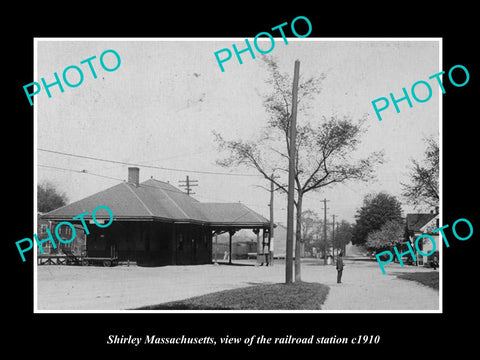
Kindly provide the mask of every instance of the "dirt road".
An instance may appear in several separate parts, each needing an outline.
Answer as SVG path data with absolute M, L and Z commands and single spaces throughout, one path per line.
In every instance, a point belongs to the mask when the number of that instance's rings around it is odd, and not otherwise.
M 264 283 L 280 283 L 285 281 L 285 265 L 279 262 L 271 267 L 247 266 L 248 261 L 243 261 L 241 266 L 216 265 L 172 266 L 149 268 L 133 266 L 120 266 L 109 268 L 89 266 L 38 266 L 37 297 L 38 310 L 123 310 L 196 296 L 212 292 Z M 329 285 L 330 291 L 322 310 L 439 310 L 439 292 L 411 281 L 397 279 L 395 274 L 399 272 L 429 271 L 421 268 L 411 267 L 402 268 L 397 264 L 389 264 L 386 275 L 382 274 L 376 262 L 356 261 L 346 258 L 342 284 L 336 284 L 336 271 L 334 265 L 323 266 L 323 260 L 305 260 L 302 264 L 302 280 L 308 282 L 317 282 Z

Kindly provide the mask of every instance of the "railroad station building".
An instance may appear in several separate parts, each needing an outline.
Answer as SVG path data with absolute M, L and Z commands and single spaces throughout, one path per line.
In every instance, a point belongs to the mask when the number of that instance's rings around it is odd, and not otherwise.
M 230 233 L 230 253 L 232 246 L 232 237 L 239 229 L 251 229 L 256 233 L 259 252 L 263 252 L 266 243 L 268 254 L 269 236 L 269 220 L 240 203 L 202 203 L 168 183 L 151 178 L 143 182 L 139 182 L 139 168 L 130 166 L 127 181 L 42 215 L 41 219 L 55 223 L 66 221 L 82 226 L 81 220 L 71 220 L 76 216 L 88 212 L 83 218 L 90 232 L 86 236 L 86 256 L 91 257 L 106 257 L 117 258 L 119 262 L 126 261 L 135 262 L 140 266 L 207 264 L 212 262 L 212 244 L 215 234 Z M 92 210 L 101 205 L 109 207 L 113 214 L 113 222 L 110 226 L 103 228 L 93 225 Z M 99 221 L 110 221 L 110 214 L 97 212 L 95 218 Z

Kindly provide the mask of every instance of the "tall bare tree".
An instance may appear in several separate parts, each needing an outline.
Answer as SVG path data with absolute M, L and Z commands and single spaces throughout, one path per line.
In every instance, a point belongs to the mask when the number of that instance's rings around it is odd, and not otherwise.
M 301 281 L 300 251 L 302 222 L 302 202 L 305 194 L 327 186 L 352 180 L 368 180 L 372 178 L 374 165 L 381 162 L 383 158 L 383 152 L 374 152 L 364 158 L 356 159 L 352 156 L 360 143 L 360 137 L 363 131 L 364 118 L 354 122 L 351 118 L 335 116 L 323 117 L 312 123 L 302 116 L 320 92 L 320 83 L 326 76 L 322 74 L 318 77 L 300 81 L 298 88 L 298 114 L 296 148 L 295 190 L 296 226 L 295 271 L 295 281 Z M 280 72 L 277 63 L 272 60 L 265 60 L 270 77 L 267 82 L 271 87 L 272 91 L 264 96 L 264 106 L 269 118 L 263 132 L 255 140 L 225 140 L 221 134 L 214 133 L 219 147 L 227 155 L 222 159 L 217 160 L 218 164 L 225 167 L 242 166 L 253 168 L 270 181 L 274 183 L 278 190 L 288 193 L 289 133 L 291 110 L 292 80 L 288 74 Z

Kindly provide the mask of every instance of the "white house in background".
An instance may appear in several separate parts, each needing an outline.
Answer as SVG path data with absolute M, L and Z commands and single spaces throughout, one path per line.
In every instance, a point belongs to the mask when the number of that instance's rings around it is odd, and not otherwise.
M 432 233 L 432 231 L 439 228 L 439 214 L 436 214 L 434 218 L 433 218 L 428 222 L 420 229 L 424 234 L 428 234 L 435 240 L 435 244 L 432 243 L 428 238 L 424 238 L 423 245 L 423 253 L 428 253 L 432 252 L 434 246 L 435 246 L 435 251 L 438 252 L 440 247 L 439 238 L 439 232 Z M 427 261 L 427 257 L 424 255 L 424 262 Z
M 415 250 L 415 254 L 419 265 L 424 265 L 435 256 L 438 256 L 440 246 L 439 239 L 439 232 L 433 233 L 432 231 L 439 228 L 439 215 L 436 211 L 430 213 L 414 214 L 407 214 L 406 221 L 408 239 L 413 246 L 417 238 L 422 235 L 426 234 L 430 237 L 425 237 L 419 242 L 418 246 L 422 251 L 425 254 L 431 253 L 435 245 L 435 251 L 432 255 L 424 256 L 419 253 Z M 435 243 L 432 243 L 431 237 Z

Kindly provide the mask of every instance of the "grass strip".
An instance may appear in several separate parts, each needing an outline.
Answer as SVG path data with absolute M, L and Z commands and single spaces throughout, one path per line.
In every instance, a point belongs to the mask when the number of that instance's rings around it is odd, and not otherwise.
M 401 273 L 397 274 L 398 278 L 406 280 L 415 281 L 433 289 L 439 290 L 439 271 L 428 271 L 430 272 L 407 273 Z
M 183 300 L 170 302 L 138 308 L 136 310 L 320 310 L 321 306 L 324 302 L 329 291 L 329 287 L 319 283 L 296 282 L 291 284 L 282 283 L 257 285 L 235 289 L 216 292 Z

